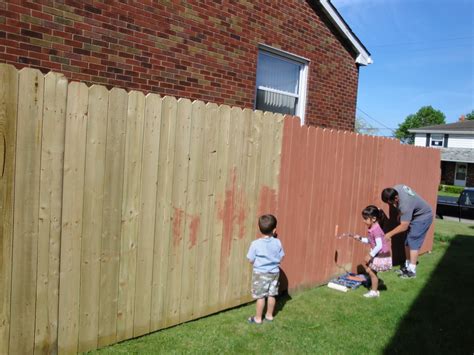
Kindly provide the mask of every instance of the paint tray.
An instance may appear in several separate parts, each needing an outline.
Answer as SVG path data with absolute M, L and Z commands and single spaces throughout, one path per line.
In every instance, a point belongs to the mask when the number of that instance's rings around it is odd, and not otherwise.
M 357 288 L 362 285 L 367 286 L 368 282 L 367 277 L 363 274 L 346 273 L 337 277 L 333 279 L 328 283 L 328 287 L 342 292 L 346 292 Z

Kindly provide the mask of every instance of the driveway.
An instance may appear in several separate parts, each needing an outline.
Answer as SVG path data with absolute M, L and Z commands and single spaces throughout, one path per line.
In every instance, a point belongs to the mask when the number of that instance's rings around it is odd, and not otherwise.
M 459 221 L 460 220 L 456 217 L 447 216 L 443 216 L 443 220 L 449 221 L 453 221 L 458 222 L 469 224 L 474 224 L 474 220 L 468 219 L 462 219 Z

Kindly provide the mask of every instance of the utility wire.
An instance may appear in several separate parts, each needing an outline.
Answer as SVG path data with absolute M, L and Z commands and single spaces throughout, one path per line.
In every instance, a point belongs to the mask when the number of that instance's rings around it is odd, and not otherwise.
M 376 126 L 371 125 L 364 117 L 358 115 L 357 120 L 368 125 L 368 127 L 363 127 L 360 129 L 371 131 L 388 130 L 393 131 L 391 130 L 395 130 L 395 128 L 388 128 Z
M 381 122 L 374 118 L 370 115 L 358 107 L 356 107 L 356 109 L 365 115 L 372 120 L 376 122 L 382 126 L 386 129 L 392 132 L 395 137 L 395 130 L 387 126 Z

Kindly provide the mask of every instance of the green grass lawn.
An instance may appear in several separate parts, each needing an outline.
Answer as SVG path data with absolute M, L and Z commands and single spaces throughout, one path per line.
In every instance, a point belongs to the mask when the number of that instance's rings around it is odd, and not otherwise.
M 458 193 L 454 193 L 442 191 L 438 191 L 438 196 L 445 196 L 454 197 L 458 197 L 461 195 Z
M 138 354 L 153 353 L 167 354 L 171 353 L 294 354 L 472 354 L 474 350 L 474 276 L 474 226 L 450 221 L 436 220 L 436 231 L 433 251 L 420 257 L 416 279 L 403 280 L 398 278 L 393 271 L 380 274 L 386 286 L 379 299 L 366 299 L 362 296 L 365 291 L 364 287 L 344 294 L 324 286 L 292 294 L 278 301 L 278 310 L 274 322 L 261 325 L 247 324 L 246 318 L 254 313 L 254 304 L 247 305 L 131 340 L 97 351 L 105 354 L 126 353 Z

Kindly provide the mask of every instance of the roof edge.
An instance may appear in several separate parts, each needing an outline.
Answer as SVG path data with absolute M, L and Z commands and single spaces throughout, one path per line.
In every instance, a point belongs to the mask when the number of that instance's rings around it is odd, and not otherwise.
M 355 61 L 357 64 L 366 66 L 373 63 L 372 59 L 369 52 L 362 43 L 352 31 L 351 29 L 331 2 L 330 0 L 319 0 L 319 1 L 331 22 L 335 25 L 342 35 L 348 39 L 353 48 L 358 54 Z
M 447 130 L 443 130 L 437 129 L 431 130 L 411 129 L 407 130 L 411 133 L 428 133 L 447 134 L 455 134 L 470 135 L 474 135 L 474 131 L 469 131 L 465 130 L 461 131 Z

